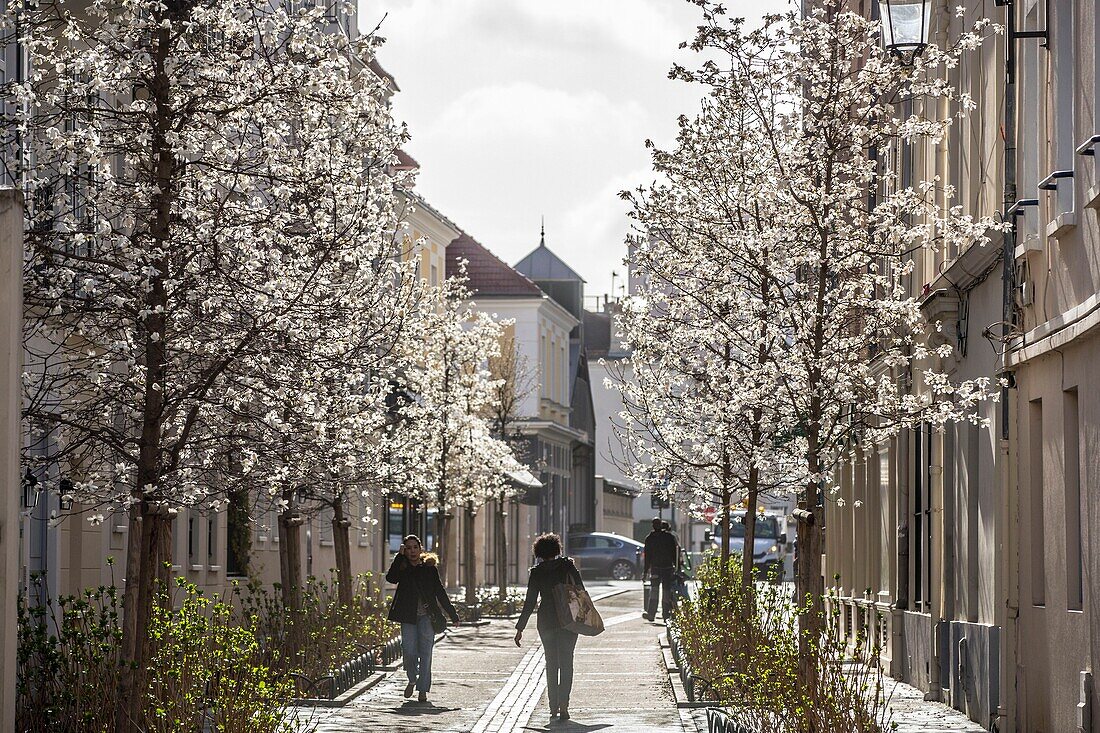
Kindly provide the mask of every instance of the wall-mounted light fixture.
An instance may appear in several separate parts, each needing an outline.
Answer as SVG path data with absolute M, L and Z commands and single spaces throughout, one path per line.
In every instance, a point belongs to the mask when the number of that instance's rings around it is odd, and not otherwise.
M 39 491 L 37 487 L 38 483 L 37 477 L 27 468 L 22 478 L 22 483 L 23 507 L 27 509 L 32 509 L 37 507 Z
M 906 65 L 912 65 L 928 45 L 930 18 L 930 8 L 928 0 L 880 0 L 881 19 L 884 49 L 897 57 Z

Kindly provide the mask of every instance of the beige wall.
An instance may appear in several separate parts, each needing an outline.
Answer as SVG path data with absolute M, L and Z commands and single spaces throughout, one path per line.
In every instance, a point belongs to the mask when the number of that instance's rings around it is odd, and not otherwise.
M 16 601 L 20 584 L 19 567 L 19 512 L 20 490 L 19 451 L 21 439 L 20 420 L 20 377 L 22 370 L 22 311 L 23 217 L 21 196 L 16 190 L 0 190 L 0 399 L 0 484 L 5 487 L 0 500 L 0 730 L 14 730 L 15 723 L 16 615 Z
M 1021 62 L 1020 110 L 1021 198 L 1038 198 L 1040 203 L 1021 219 L 1017 256 L 1022 322 L 1008 358 L 1016 377 L 1015 466 L 1018 476 L 1015 495 L 1019 514 L 1019 620 L 1016 670 L 1018 730 L 1049 732 L 1077 729 L 1084 675 L 1100 662 L 1100 623 L 1094 599 L 1100 598 L 1100 433 L 1100 227 L 1096 216 L 1100 200 L 1100 173 L 1096 157 L 1076 154 L 1075 149 L 1098 132 L 1096 3 L 1084 0 L 1050 3 L 1050 13 L 1045 19 L 1039 2 L 1039 26 L 1050 25 L 1050 47 L 1027 49 Z M 1073 178 L 1059 180 L 1056 191 L 1038 191 L 1034 183 L 1056 170 L 1072 170 Z M 1100 709 L 1100 698 L 1094 683 L 1090 702 L 1095 726 Z

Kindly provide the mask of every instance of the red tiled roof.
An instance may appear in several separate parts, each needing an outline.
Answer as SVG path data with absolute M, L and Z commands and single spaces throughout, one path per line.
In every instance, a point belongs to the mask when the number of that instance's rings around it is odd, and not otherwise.
M 420 167 L 419 163 L 406 152 L 402 149 L 398 148 L 396 152 L 396 156 L 398 160 L 396 167 L 397 170 L 419 169 Z
M 460 275 L 460 261 L 466 260 L 467 286 L 473 295 L 494 296 L 542 296 L 542 291 L 535 283 L 505 263 L 467 234 L 463 234 L 451 242 L 446 249 L 446 273 L 448 277 Z

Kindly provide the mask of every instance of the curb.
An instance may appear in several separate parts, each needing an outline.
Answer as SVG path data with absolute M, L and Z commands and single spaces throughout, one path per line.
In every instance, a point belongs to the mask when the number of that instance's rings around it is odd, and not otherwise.
M 679 669 L 675 662 L 669 643 L 662 633 L 657 633 L 657 642 L 662 655 L 670 685 L 672 689 L 675 703 L 678 709 L 697 709 L 714 707 L 714 703 L 705 701 L 690 701 L 680 676 Z
M 609 591 L 605 593 L 594 596 L 592 596 L 592 600 L 594 603 L 604 599 L 630 592 L 637 589 L 627 588 L 617 589 Z
M 356 698 L 379 683 L 388 676 L 390 670 L 380 667 L 379 670 L 333 699 L 309 698 L 292 700 L 292 705 L 299 707 L 334 708 L 343 707 Z

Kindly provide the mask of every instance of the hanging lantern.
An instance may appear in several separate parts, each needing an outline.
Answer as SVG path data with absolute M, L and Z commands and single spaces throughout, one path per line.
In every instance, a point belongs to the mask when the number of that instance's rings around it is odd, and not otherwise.
M 928 0 L 880 0 L 881 19 L 884 48 L 901 59 L 907 65 L 911 65 L 928 44 L 930 17 L 930 8 Z

